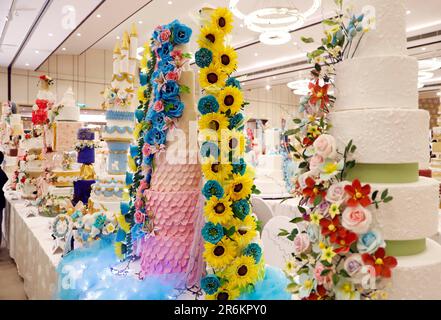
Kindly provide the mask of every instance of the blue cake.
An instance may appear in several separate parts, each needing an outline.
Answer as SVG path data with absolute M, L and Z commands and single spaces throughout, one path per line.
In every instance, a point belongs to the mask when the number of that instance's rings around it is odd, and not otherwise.
M 107 170 L 110 175 L 121 175 L 125 174 L 127 169 L 128 155 L 128 150 L 130 146 L 130 142 L 116 142 L 108 141 L 109 155 L 107 167 Z

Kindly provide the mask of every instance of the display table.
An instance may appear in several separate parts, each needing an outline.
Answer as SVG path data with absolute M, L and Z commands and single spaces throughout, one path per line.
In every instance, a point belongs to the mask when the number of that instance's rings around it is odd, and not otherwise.
M 53 242 L 49 230 L 49 224 L 53 218 L 47 218 L 39 216 L 31 217 L 25 217 L 29 211 L 37 208 L 26 206 L 27 201 L 20 199 L 19 195 L 9 192 L 5 192 L 7 202 L 5 211 L 4 224 L 4 237 L 12 259 L 14 259 L 20 276 L 24 279 L 24 290 L 29 299 L 35 300 L 48 299 L 52 299 L 54 291 L 56 287 L 57 279 L 56 267 L 61 259 L 61 254 L 53 254 L 52 251 Z

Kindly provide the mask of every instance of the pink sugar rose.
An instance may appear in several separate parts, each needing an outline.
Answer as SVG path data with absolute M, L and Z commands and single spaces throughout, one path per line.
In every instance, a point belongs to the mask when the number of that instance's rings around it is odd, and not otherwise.
M 326 199 L 328 201 L 332 203 L 340 203 L 347 199 L 347 194 L 344 189 L 345 185 L 346 184 L 340 183 L 335 184 L 331 185 L 327 192 Z
M 162 112 L 164 109 L 164 105 L 162 100 L 157 101 L 154 105 L 154 107 L 153 107 L 156 112 Z
M 183 57 L 182 50 L 173 50 L 171 53 L 171 57 L 175 60 L 181 60 Z
M 335 138 L 332 136 L 327 134 L 323 134 L 316 139 L 313 145 L 317 154 L 321 156 L 326 159 L 327 158 L 333 158 L 337 155 L 336 144 Z
M 294 251 L 296 255 L 298 255 L 304 252 L 308 249 L 310 245 L 310 241 L 308 235 L 303 233 L 297 235 L 294 240 Z
M 310 170 L 313 171 L 317 171 L 319 168 L 324 162 L 324 158 L 321 156 L 317 154 L 310 159 Z
M 324 287 L 328 289 L 332 287 L 332 271 L 327 274 L 323 276 L 321 275 L 324 270 L 327 269 L 322 263 L 318 262 L 315 267 L 314 270 L 314 277 L 316 280 L 318 285 L 323 285 Z
M 160 38 L 162 42 L 166 42 L 170 39 L 171 33 L 171 31 L 167 29 L 165 30 L 163 30 L 160 35 Z
M 169 80 L 178 81 L 180 77 L 178 72 L 176 71 L 173 71 L 169 72 L 166 76 L 166 80 Z
M 144 156 L 149 157 L 151 154 L 151 146 L 149 144 L 145 144 L 143 147 L 142 152 Z
M 142 208 L 143 204 L 143 202 L 139 199 L 135 201 L 135 207 L 138 211 L 139 210 Z
M 360 282 L 362 275 L 363 277 L 362 269 L 364 265 L 362 258 L 360 254 L 353 254 L 346 258 L 346 259 L 344 263 L 344 269 L 348 274 L 356 283 Z
M 360 206 L 355 207 L 348 207 L 343 211 L 342 218 L 342 224 L 345 228 L 358 234 L 362 234 L 366 233 L 369 229 L 371 225 L 372 221 L 372 216 L 371 212 Z
M 138 224 L 143 223 L 145 219 L 145 215 L 141 212 L 140 211 L 136 211 L 135 214 L 135 222 Z

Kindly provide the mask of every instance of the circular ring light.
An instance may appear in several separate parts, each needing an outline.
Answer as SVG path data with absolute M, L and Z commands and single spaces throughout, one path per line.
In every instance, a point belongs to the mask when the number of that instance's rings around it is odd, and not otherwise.
M 277 31 L 268 31 L 261 33 L 261 34 L 259 38 L 262 43 L 270 45 L 281 45 L 287 43 L 291 40 L 291 36 L 289 32 Z
M 274 25 L 281 24 L 285 24 L 296 23 L 301 17 L 297 9 L 279 8 L 264 8 L 262 9 L 256 10 L 247 15 L 246 19 L 249 23 L 258 24 Z M 263 18 L 266 16 L 281 16 L 281 18 Z
M 252 23 L 248 25 L 247 20 L 245 23 L 248 29 L 252 31 L 260 33 L 276 31 L 287 32 L 294 30 L 303 26 L 305 21 L 303 17 L 299 16 L 299 20 L 295 23 L 289 25 L 277 27 L 270 28 L 266 27 L 262 27 Z
M 434 58 L 435 59 L 431 59 L 418 61 L 420 71 L 430 72 L 431 71 L 435 71 L 441 68 L 441 60 Z

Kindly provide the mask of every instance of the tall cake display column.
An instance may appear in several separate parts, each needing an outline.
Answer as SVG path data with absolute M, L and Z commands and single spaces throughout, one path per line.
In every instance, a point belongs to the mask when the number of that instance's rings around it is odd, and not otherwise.
M 78 131 L 77 137 L 78 141 L 76 145 L 76 149 L 78 153 L 77 162 L 81 164 L 80 173 L 80 179 L 74 182 L 74 194 L 72 203 L 75 205 L 80 201 L 84 204 L 88 204 L 91 192 L 91 188 L 95 181 L 96 177 L 93 165 L 95 161 L 95 133 L 91 129 L 83 128 Z
M 134 126 L 134 113 L 136 98 L 134 94 L 135 80 L 135 76 L 138 70 L 136 57 L 137 53 L 138 37 L 135 25 L 133 23 L 130 35 L 126 32 L 124 33 L 122 47 L 120 48 L 119 43 L 116 44 L 113 55 L 113 78 L 111 84 L 111 88 L 107 89 L 105 93 L 106 116 L 107 124 L 104 128 L 102 134 L 103 139 L 106 141 L 108 149 L 108 156 L 106 174 L 98 176 L 97 182 L 92 186 L 92 195 L 91 199 L 96 210 L 107 211 L 115 214 L 120 213 L 120 204 L 123 199 L 128 198 L 128 192 L 126 184 L 126 175 L 128 164 L 128 153 L 131 141 L 133 140 Z
M 331 133 L 342 148 L 352 139 L 357 148 L 354 155 L 357 165 L 349 172 L 348 179 L 359 178 L 362 182 L 371 184 L 373 190 L 388 190 L 393 200 L 373 212 L 386 242 L 386 251 L 388 255 L 397 256 L 398 264 L 392 275 L 392 287 L 388 289 L 391 299 L 441 299 L 441 246 L 428 238 L 438 233 L 438 182 L 428 178 L 419 178 L 418 173 L 419 164 L 426 169 L 429 159 L 429 113 L 418 109 L 417 76 L 418 72 L 417 60 L 406 53 L 406 16 L 403 0 L 361 0 L 354 3 L 358 11 L 374 13 L 376 26 L 365 35 L 354 58 L 336 65 L 336 106 L 330 117 L 332 125 Z M 380 264 L 381 257 L 374 262 Z

